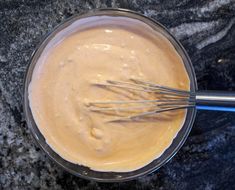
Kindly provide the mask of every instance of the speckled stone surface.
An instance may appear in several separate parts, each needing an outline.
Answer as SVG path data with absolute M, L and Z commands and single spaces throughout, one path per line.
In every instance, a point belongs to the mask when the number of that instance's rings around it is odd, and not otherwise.
M 107 184 L 84 180 L 67 173 L 51 161 L 35 144 L 27 127 L 22 109 L 22 97 L 23 79 L 31 54 L 44 35 L 63 20 L 75 14 L 90 9 L 102 7 L 120 7 L 135 10 L 161 22 L 180 40 L 188 52 L 193 62 L 198 80 L 199 89 L 235 90 L 235 0 L 126 0 L 98 0 L 92 1 L 64 0 L 1 0 L 0 5 L 0 189 L 87 189 L 165 189 L 195 189 L 202 190 L 225 189 L 229 190 L 235 189 L 235 113 L 226 113 L 202 111 L 198 112 L 195 124 L 191 133 L 185 144 L 174 158 L 167 164 L 159 170 L 149 175 L 133 181 L 121 183 Z

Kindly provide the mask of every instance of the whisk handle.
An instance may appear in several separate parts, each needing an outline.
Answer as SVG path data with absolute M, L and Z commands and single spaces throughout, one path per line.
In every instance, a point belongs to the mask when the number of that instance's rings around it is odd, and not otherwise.
M 226 111 L 235 112 L 235 92 L 231 92 L 225 91 L 227 92 L 219 91 L 198 91 L 196 94 L 196 108 L 200 110 L 207 110 L 222 111 Z

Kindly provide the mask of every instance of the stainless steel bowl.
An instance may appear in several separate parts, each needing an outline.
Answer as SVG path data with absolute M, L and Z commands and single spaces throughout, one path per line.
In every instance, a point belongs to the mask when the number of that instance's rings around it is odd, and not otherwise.
M 126 17 L 139 20 L 147 24 L 155 30 L 159 32 L 165 36 L 172 44 L 181 57 L 183 61 L 188 74 L 190 79 L 190 87 L 192 92 L 195 92 L 197 89 L 197 84 L 195 74 L 189 57 L 183 47 L 180 43 L 164 26 L 157 22 L 145 16 L 133 11 L 122 9 L 100 9 L 98 10 L 92 10 L 85 14 L 77 15 L 74 16 L 62 23 L 57 27 L 43 39 L 41 44 L 38 47 L 33 54 L 29 65 L 27 71 L 24 83 L 24 111 L 26 118 L 28 126 L 34 137 L 40 146 L 49 156 L 53 160 L 63 168 L 69 172 L 77 176 L 88 179 L 93 180 L 104 182 L 116 182 L 130 180 L 147 174 L 157 170 L 171 159 L 178 151 L 184 143 L 192 127 L 195 117 L 197 111 L 193 108 L 187 110 L 186 120 L 182 127 L 180 131 L 175 138 L 170 146 L 161 156 L 142 168 L 134 171 L 128 172 L 104 172 L 94 171 L 87 167 L 81 166 L 67 161 L 60 157 L 46 142 L 43 136 L 40 132 L 35 122 L 29 105 L 28 92 L 29 83 L 30 83 L 35 65 L 41 54 L 44 49 L 50 40 L 59 32 L 79 19 L 87 17 L 100 16 L 106 15 L 107 16 L 118 17 L 116 16 Z

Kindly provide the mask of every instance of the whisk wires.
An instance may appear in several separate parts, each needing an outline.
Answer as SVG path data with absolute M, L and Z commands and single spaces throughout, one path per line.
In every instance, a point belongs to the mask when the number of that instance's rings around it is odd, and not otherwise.
M 168 87 L 136 79 L 130 79 L 130 81 L 118 81 L 108 80 L 103 83 L 94 83 L 91 84 L 100 87 L 111 88 L 115 88 L 137 93 L 151 93 L 155 99 L 122 100 L 100 101 L 88 102 L 87 106 L 90 111 L 106 113 L 108 112 L 112 112 L 117 115 L 121 115 L 122 116 L 109 121 L 110 122 L 115 122 L 136 120 L 137 119 L 159 113 L 164 112 L 193 107 L 195 106 L 195 94 L 188 91 Z

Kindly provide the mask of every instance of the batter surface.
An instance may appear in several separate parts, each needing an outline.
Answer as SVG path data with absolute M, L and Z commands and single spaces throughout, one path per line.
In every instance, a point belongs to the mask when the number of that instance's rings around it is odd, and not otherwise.
M 184 123 L 186 113 L 182 110 L 169 113 L 163 113 L 141 121 L 111 123 L 105 122 L 115 117 L 104 113 L 90 112 L 86 102 L 102 100 L 127 100 L 140 98 L 138 94 L 125 94 L 108 89 L 95 86 L 90 84 L 108 80 L 128 81 L 130 77 L 181 89 L 189 89 L 190 82 L 182 60 L 174 48 L 166 38 L 152 29 L 148 25 L 133 19 L 122 17 L 98 16 L 78 20 L 57 34 L 48 44 L 41 55 L 35 67 L 29 89 L 29 97 L 30 105 L 36 124 L 50 146 L 62 157 L 70 162 L 90 167 L 91 169 L 101 171 L 117 171 L 122 172 L 135 170 L 144 166 L 160 156 L 170 145 Z M 146 98 L 154 98 L 150 94 L 140 94 Z

